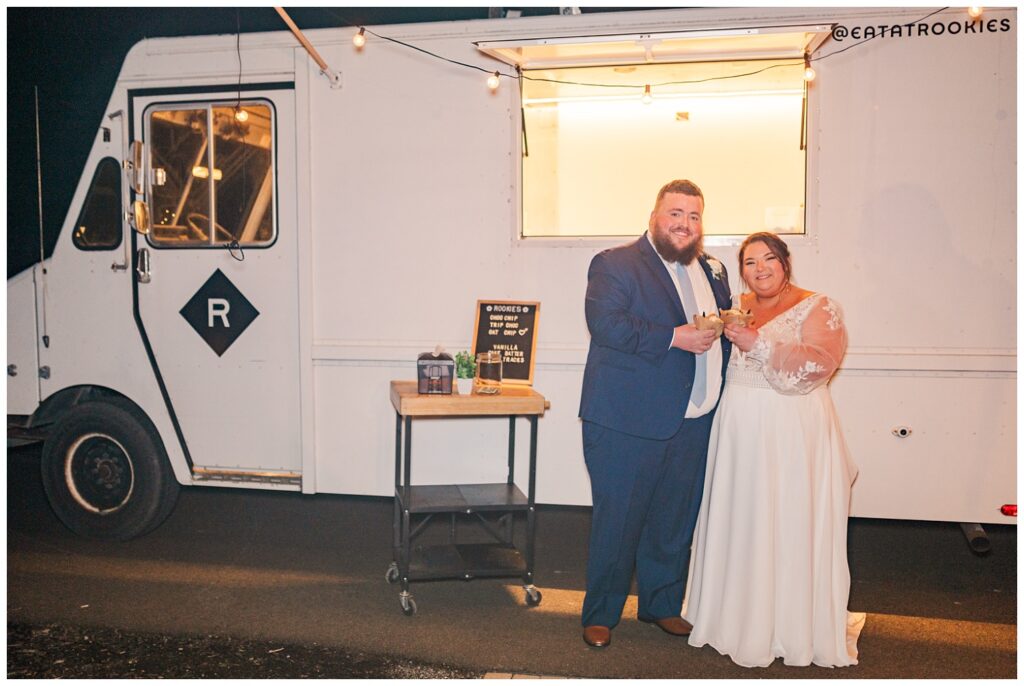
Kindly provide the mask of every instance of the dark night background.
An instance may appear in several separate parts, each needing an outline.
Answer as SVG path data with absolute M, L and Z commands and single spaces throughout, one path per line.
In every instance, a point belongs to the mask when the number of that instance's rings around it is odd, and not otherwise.
M 7 254 L 7 278 L 39 261 L 38 206 L 35 143 L 34 86 L 39 88 L 44 233 L 46 255 L 50 256 L 124 58 L 134 43 L 148 37 L 288 31 L 273 7 L 185 8 L 112 8 L 7 8 L 8 121 Z M 315 8 L 285 8 L 300 29 L 478 19 L 489 18 L 487 7 L 423 8 L 378 7 L 370 8 L 348 7 Z M 524 16 L 558 14 L 557 7 L 518 8 Z M 582 12 L 613 11 L 620 8 L 582 8 Z

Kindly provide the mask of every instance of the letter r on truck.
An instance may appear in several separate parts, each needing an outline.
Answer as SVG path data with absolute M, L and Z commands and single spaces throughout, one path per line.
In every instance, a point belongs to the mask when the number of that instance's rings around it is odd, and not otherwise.
M 227 315 L 230 309 L 230 302 L 223 298 L 210 298 L 208 301 L 208 328 L 214 328 L 214 318 L 221 318 L 224 328 L 230 328 L 230 324 L 228 320 Z

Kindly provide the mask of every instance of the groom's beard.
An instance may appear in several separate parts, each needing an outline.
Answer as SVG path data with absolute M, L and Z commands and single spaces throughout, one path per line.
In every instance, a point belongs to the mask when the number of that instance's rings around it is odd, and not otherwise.
M 670 242 L 662 240 L 660 236 L 651 232 L 652 239 L 659 255 L 666 261 L 673 263 L 677 263 L 686 266 L 692 263 L 694 259 L 703 253 L 703 236 L 699 237 L 693 242 L 681 249 L 676 249 Z

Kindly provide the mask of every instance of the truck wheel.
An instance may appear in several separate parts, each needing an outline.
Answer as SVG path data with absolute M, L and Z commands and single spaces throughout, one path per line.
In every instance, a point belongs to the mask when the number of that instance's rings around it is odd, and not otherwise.
M 117 399 L 105 399 L 76 405 L 61 418 L 45 442 L 42 457 L 42 477 L 44 488 L 55 514 L 70 529 L 80 535 L 97 538 L 125 540 L 139 536 L 157 527 L 172 512 L 180 488 L 174 476 L 160 438 L 148 418 L 128 401 Z

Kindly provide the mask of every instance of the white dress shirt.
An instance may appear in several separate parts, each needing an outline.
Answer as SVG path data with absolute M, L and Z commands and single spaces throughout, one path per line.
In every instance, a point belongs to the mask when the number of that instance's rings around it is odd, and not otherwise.
M 721 392 L 722 368 L 723 353 L 720 338 L 716 338 L 709 350 L 705 352 L 707 380 L 707 392 L 704 401 L 698 406 L 692 402 L 688 403 L 684 418 L 694 418 L 702 416 L 711 411 L 717 403 Z M 718 305 L 706 275 L 697 258 L 689 264 L 683 267 L 690 279 L 697 305 L 701 312 L 695 314 L 718 313 Z M 676 288 L 680 303 L 683 301 L 675 264 L 660 258 Z M 689 323 L 693 323 L 693 312 L 685 312 L 690 319 Z M 649 232 L 646 237 L 654 248 Z

